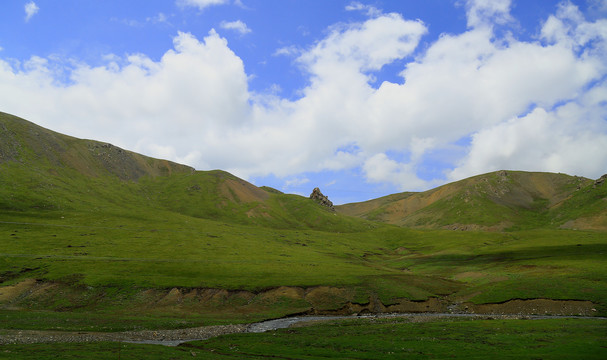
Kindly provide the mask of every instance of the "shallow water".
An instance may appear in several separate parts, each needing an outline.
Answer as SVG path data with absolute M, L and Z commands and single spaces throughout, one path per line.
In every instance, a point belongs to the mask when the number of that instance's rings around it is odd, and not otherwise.
M 261 333 L 274 330 L 287 328 L 301 322 L 329 321 L 331 320 L 350 319 L 393 318 L 412 317 L 432 319 L 433 318 L 467 318 L 490 319 L 528 319 L 532 320 L 537 319 L 574 318 L 595 319 L 607 319 L 603 317 L 569 316 L 526 315 L 508 315 L 486 314 L 445 313 L 396 313 L 394 314 L 351 315 L 345 316 L 297 316 L 271 320 L 250 324 L 244 332 L 251 333 Z M 123 341 L 125 342 L 141 344 L 150 344 L 170 346 L 177 346 L 183 343 L 192 341 L 205 340 L 203 339 L 181 339 L 177 340 L 149 340 Z
M 270 320 L 252 324 L 249 326 L 246 332 L 253 333 L 260 333 L 264 332 L 278 329 L 287 328 L 299 322 L 316 321 L 333 320 L 349 318 L 364 318 L 360 316 L 302 316 L 300 317 L 292 317 Z

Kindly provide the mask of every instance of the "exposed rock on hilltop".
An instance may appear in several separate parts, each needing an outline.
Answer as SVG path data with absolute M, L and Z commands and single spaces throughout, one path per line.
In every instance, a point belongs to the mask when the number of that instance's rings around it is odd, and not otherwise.
M 317 187 L 313 189 L 313 191 L 310 196 L 310 199 L 314 200 L 321 205 L 329 208 L 333 211 L 335 211 L 333 204 L 328 198 L 327 196 L 323 195 L 319 188 Z
M 594 188 L 598 187 L 596 186 L 601 186 L 607 179 L 607 174 L 604 175 L 599 178 L 600 179 L 595 180 L 593 187 Z

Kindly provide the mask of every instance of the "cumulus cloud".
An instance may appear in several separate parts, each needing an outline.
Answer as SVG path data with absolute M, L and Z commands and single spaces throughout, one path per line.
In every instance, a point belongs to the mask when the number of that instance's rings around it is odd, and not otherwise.
M 362 167 L 369 182 L 384 183 L 389 183 L 395 186 L 402 191 L 414 189 L 425 188 L 428 184 L 416 176 L 415 164 L 411 162 L 407 163 L 399 162 L 389 158 L 385 153 L 378 153 L 365 160 Z
M 55 65 L 47 59 L 35 57 L 15 68 L 6 62 L 0 62 L 0 89 L 2 109 L 20 115 L 46 126 L 81 137 L 94 138 L 146 153 L 188 163 L 200 167 L 207 167 L 205 160 L 216 156 L 206 144 L 216 143 L 215 136 L 222 138 L 249 116 L 247 79 L 242 61 L 228 48 L 226 40 L 212 30 L 201 42 L 189 33 L 179 33 L 174 40 L 174 50 L 168 50 L 157 63 L 143 55 L 137 54 L 97 67 L 79 64 L 71 71 L 70 85 L 56 85 Z M 26 106 L 36 102 L 36 107 Z M 28 101 L 19 100 L 19 96 Z
M 242 35 L 249 33 L 252 31 L 245 23 L 240 20 L 235 20 L 237 21 L 226 22 L 228 21 L 222 21 L 220 25 L 221 28 L 235 31 Z
M 449 173 L 449 179 L 455 180 L 490 170 L 505 169 L 538 170 L 579 174 L 596 177 L 607 167 L 607 151 L 603 150 L 607 144 L 607 83 L 598 80 L 605 77 L 607 66 L 604 60 L 607 55 L 607 21 L 601 20 L 592 23 L 586 22 L 578 8 L 569 3 L 561 3 L 556 14 L 548 17 L 541 30 L 541 37 L 548 45 L 525 44 L 525 47 L 535 49 L 536 53 L 527 53 L 537 59 L 533 67 L 548 69 L 548 73 L 535 79 L 516 78 L 514 82 L 532 84 L 520 94 L 530 101 L 534 109 L 528 114 L 511 116 L 475 132 L 468 155 L 460 161 L 459 166 Z M 531 61 L 528 57 L 518 55 L 517 59 Z M 543 96 L 531 97 L 544 91 Z
M 603 150 L 607 144 L 607 125 L 578 106 L 571 103 L 550 113 L 542 108 L 537 108 L 526 116 L 514 118 L 478 132 L 474 135 L 471 150 L 460 166 L 449 174 L 453 180 L 460 179 L 491 170 L 510 169 L 537 171 L 561 172 L 565 170 L 572 174 L 596 174 L 598 164 L 603 167 L 607 162 L 607 153 Z
M 466 0 L 465 4 L 467 15 L 467 21 L 468 27 L 488 26 L 494 23 L 499 24 L 504 24 L 513 20 L 510 13 L 511 0 Z
M 297 55 L 296 61 L 309 80 L 299 99 L 287 100 L 276 94 L 257 94 L 249 91 L 243 62 L 230 48 L 226 40 L 213 31 L 201 40 L 188 33 L 178 33 L 171 48 L 157 61 L 140 54 L 108 57 L 106 65 L 94 67 L 74 61 L 67 66 L 49 58 L 34 57 L 23 63 L 0 61 L 0 108 L 69 135 L 99 139 L 150 155 L 187 163 L 199 169 L 221 168 L 244 178 L 269 175 L 287 179 L 289 187 L 310 178 L 302 173 L 359 169 L 368 182 L 392 184 L 402 190 L 420 190 L 439 183 L 497 169 L 514 169 L 558 171 L 598 178 L 607 166 L 607 81 L 607 20 L 588 21 L 571 3 L 562 3 L 544 23 L 533 41 L 497 37 L 490 24 L 509 22 L 510 1 L 467 1 L 468 30 L 460 34 L 444 34 L 420 51 L 418 45 L 428 29 L 421 21 L 404 19 L 400 14 L 379 14 L 359 23 L 337 24 L 328 29 L 325 37 L 307 48 L 288 48 L 275 54 Z M 450 149 L 457 145 L 463 148 L 462 155 L 452 161 L 450 169 L 435 179 L 422 179 L 418 174 L 433 152 Z M 376 73 L 397 60 L 407 63 L 399 73 L 401 81 L 375 83 Z M 70 75 L 68 83 L 60 83 L 66 72 Z
M 26 22 L 28 22 L 34 15 L 38 13 L 39 9 L 39 8 L 35 2 L 33 1 L 29 1 L 31 2 L 26 3 L 24 9 L 26 14 L 25 19 Z

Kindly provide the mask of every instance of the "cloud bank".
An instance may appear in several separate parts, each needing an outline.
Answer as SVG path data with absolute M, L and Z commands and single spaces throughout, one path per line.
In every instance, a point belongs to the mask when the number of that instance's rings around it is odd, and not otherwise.
M 370 17 L 364 22 L 332 25 L 323 39 L 297 53 L 296 63 L 309 79 L 296 101 L 249 90 L 243 61 L 230 48 L 228 42 L 213 29 L 202 40 L 188 33 L 177 33 L 170 48 L 157 62 L 140 53 L 125 57 L 109 56 L 106 65 L 95 67 L 73 60 L 33 57 L 22 64 L 13 60 L 0 60 L 0 108 L 69 135 L 102 140 L 149 155 L 186 163 L 200 169 L 222 168 L 244 178 L 272 175 L 285 178 L 312 172 L 358 169 L 368 182 L 392 184 L 402 190 L 421 190 L 449 181 L 499 169 L 563 172 L 597 178 L 607 170 L 607 20 L 588 21 L 576 6 L 564 1 L 542 24 L 533 41 L 518 40 L 508 33 L 500 38 L 493 27 L 511 23 L 510 2 L 479 0 L 465 2 L 468 29 L 460 34 L 445 34 L 423 49 L 417 49 L 428 28 L 423 22 L 353 3 L 348 10 L 366 11 Z M 451 163 L 443 173 L 430 178 L 419 173 L 441 151 Z M 397 61 L 404 64 L 399 73 L 401 81 L 376 83 L 376 73 Z M 201 8 L 223 1 L 182 0 L 187 4 Z

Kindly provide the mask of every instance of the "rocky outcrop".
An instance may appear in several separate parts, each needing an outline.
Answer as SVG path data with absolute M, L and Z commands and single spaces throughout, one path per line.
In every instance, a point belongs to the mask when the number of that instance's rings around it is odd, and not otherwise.
M 311 199 L 315 201 L 321 205 L 329 208 L 333 211 L 335 211 L 333 204 L 328 198 L 327 196 L 323 195 L 319 188 L 317 187 L 315 188 L 314 188 L 312 194 L 311 192 L 310 199 Z
M 595 180 L 593 187 L 594 188 L 598 187 L 596 186 L 601 186 L 607 179 L 607 174 L 604 175 L 599 178 L 600 179 Z

